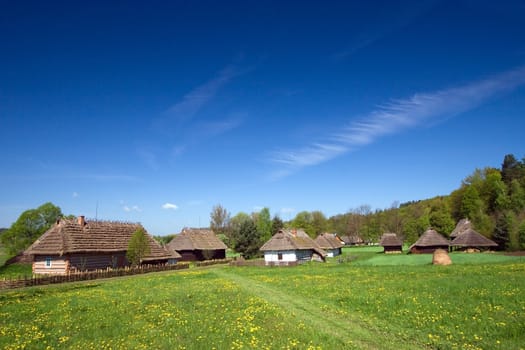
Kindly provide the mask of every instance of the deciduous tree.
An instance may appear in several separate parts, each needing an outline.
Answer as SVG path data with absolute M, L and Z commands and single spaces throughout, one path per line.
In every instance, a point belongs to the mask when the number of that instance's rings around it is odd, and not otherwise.
M 259 254 L 259 249 L 261 245 L 257 228 L 252 219 L 244 220 L 240 223 L 239 230 L 235 232 L 234 236 L 234 240 L 235 244 L 234 247 L 236 252 L 240 253 L 243 257 L 249 259 L 255 257 Z
M 272 234 L 272 223 L 269 208 L 264 207 L 258 214 L 256 221 L 256 226 L 261 242 L 265 242 L 271 238 Z
M 61 209 L 53 204 L 48 202 L 35 209 L 30 209 L 23 212 L 12 226 L 5 232 L 1 236 L 2 242 L 10 255 L 15 255 L 24 250 L 36 240 L 41 235 L 51 227 L 59 218 L 63 216 Z
M 133 234 L 128 244 L 128 249 L 126 253 L 126 256 L 128 260 L 133 266 L 137 266 L 141 264 L 143 258 L 150 253 L 150 249 L 149 240 L 146 233 L 143 229 L 137 229 Z

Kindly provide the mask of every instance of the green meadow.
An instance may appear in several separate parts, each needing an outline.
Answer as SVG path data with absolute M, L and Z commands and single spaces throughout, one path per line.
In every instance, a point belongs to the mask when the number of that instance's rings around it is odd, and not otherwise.
M 0 292 L 0 347 L 6 349 L 425 349 L 521 349 L 525 347 L 525 261 L 519 257 L 510 257 L 498 254 L 451 254 L 454 264 L 450 266 L 432 266 L 430 255 L 385 255 L 377 253 L 377 248 L 347 249 L 343 257 L 330 259 L 326 264 L 311 263 L 295 267 L 283 268 L 216 266 L 95 281 L 39 287 Z

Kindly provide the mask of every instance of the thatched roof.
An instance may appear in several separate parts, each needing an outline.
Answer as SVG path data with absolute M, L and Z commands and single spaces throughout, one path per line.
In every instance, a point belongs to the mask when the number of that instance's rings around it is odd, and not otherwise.
M 445 246 L 449 247 L 449 241 L 444 237 L 436 231 L 432 229 L 429 229 L 423 233 L 415 243 L 410 246 L 410 250 L 414 247 L 426 247 Z
M 449 244 L 453 246 L 468 247 L 497 247 L 498 244 L 491 240 L 485 237 L 471 228 L 469 228 L 461 233 Z
M 294 230 L 281 230 L 271 237 L 260 249 L 262 251 L 276 251 L 299 250 L 312 250 L 324 258 L 328 254 L 311 238 L 302 230 Z
M 151 237 L 141 225 L 136 223 L 127 223 L 104 221 L 84 221 L 82 216 L 81 219 L 61 219 L 32 244 L 26 251 L 30 255 L 63 255 L 73 253 L 93 253 L 102 252 L 106 253 L 127 251 L 128 245 L 133 233 L 139 229 L 144 230 L 148 238 L 150 249 L 150 253 L 142 259 L 145 261 L 158 260 L 173 258 L 180 258 L 180 255 L 170 252 L 159 244 L 153 237 Z
M 227 249 L 227 247 L 212 230 L 204 229 L 185 228 L 167 244 L 167 248 L 174 251 L 191 250 L 218 250 Z
M 340 248 L 344 246 L 344 243 L 338 238 L 336 234 L 328 233 L 321 233 L 315 240 L 315 241 L 321 248 L 325 250 L 330 249 L 336 249 Z
M 358 235 L 344 235 L 346 236 L 342 236 L 341 238 L 345 244 L 360 244 L 364 243 L 364 240 Z
M 454 230 L 451 232 L 450 237 L 452 239 L 453 239 L 463 232 L 467 230 L 472 228 L 472 223 L 466 218 L 462 219 L 457 223 L 457 224 Z
M 383 246 L 384 247 L 389 247 L 402 246 L 402 242 L 397 236 L 395 233 L 384 233 L 381 238 L 379 245 Z

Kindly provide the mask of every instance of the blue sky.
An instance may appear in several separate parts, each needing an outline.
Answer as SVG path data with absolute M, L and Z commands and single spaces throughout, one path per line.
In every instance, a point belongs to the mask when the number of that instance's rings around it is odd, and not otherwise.
M 212 1 L 90 2 L 4 2 L 0 16 L 0 138 L 2 170 L 0 174 L 0 227 L 9 227 L 24 210 L 52 201 L 66 214 L 85 215 L 90 218 L 141 222 L 151 234 L 172 234 L 187 226 L 208 226 L 211 208 L 219 203 L 232 213 L 256 211 L 265 206 L 287 221 L 303 210 L 322 210 L 328 217 L 365 204 L 381 209 L 397 203 L 451 193 L 476 168 L 499 167 L 505 154 L 525 157 L 525 3 L 518 1 L 447 1 L 379 2 L 218 2 Z

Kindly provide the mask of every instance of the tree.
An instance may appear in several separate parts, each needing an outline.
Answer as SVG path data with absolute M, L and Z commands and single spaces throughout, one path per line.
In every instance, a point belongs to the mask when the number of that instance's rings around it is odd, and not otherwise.
M 510 203 L 511 207 L 514 211 L 518 212 L 524 209 L 525 207 L 525 190 L 521 185 L 518 180 L 514 179 L 513 179 L 510 185 Z
M 300 211 L 295 217 L 292 222 L 292 226 L 295 228 L 302 229 L 311 237 L 315 237 L 315 230 L 312 224 L 313 219 L 311 213 L 307 211 Z
M 482 193 L 480 195 L 484 200 L 488 212 L 492 214 L 501 211 L 506 210 L 510 204 L 510 201 L 507 194 L 507 187 L 505 183 L 501 180 L 501 173 L 495 169 L 487 173 L 485 180 L 482 187 Z
M 265 207 L 259 212 L 257 216 L 256 223 L 257 230 L 259 234 L 260 240 L 261 242 L 265 242 L 271 238 L 272 234 L 272 223 L 269 209 Z
M 436 199 L 431 208 L 429 216 L 429 222 L 431 227 L 441 234 L 448 236 L 453 230 L 455 226 L 455 223 L 450 213 L 447 203 L 441 198 Z
M 24 211 L 10 228 L 2 234 L 1 239 L 3 244 L 10 255 L 15 255 L 24 250 L 53 225 L 63 215 L 60 208 L 48 202 L 35 209 L 31 209 Z
M 252 219 L 241 221 L 240 226 L 238 231 L 235 231 L 234 238 L 235 246 L 234 244 L 235 251 L 241 254 L 245 258 L 249 259 L 255 257 L 259 254 L 260 242 L 259 237 L 256 226 Z
M 524 163 L 520 162 L 511 154 L 507 154 L 504 158 L 501 169 L 502 180 L 508 185 L 514 180 L 518 179 L 524 176 L 525 167 Z
M 230 214 L 222 205 L 218 204 L 212 208 L 210 215 L 210 228 L 218 235 L 223 235 L 227 237 L 228 241 L 231 239 L 230 226 L 229 228 L 230 220 Z
M 327 220 L 325 216 L 322 212 L 317 210 L 312 212 L 311 213 L 313 232 L 314 230 L 314 236 L 317 237 L 318 235 L 327 231 Z
M 138 228 L 133 234 L 128 244 L 128 248 L 126 254 L 127 259 L 133 266 L 137 266 L 141 264 L 142 259 L 150 253 L 150 249 L 149 240 L 143 228 Z
M 229 230 L 230 234 L 227 246 L 234 248 L 236 245 L 235 239 L 238 237 L 241 226 L 244 221 L 252 221 L 252 219 L 249 214 L 242 212 L 240 212 L 230 219 Z
M 283 229 L 284 225 L 283 221 L 282 220 L 279 216 L 275 215 L 272 220 L 272 236 L 278 232 L 279 230 Z
M 469 218 L 475 222 L 479 218 L 483 211 L 483 203 L 480 198 L 477 190 L 473 185 L 469 185 L 464 191 L 460 209 L 460 214 L 462 218 Z

